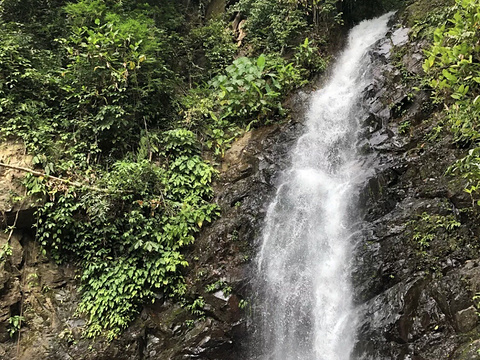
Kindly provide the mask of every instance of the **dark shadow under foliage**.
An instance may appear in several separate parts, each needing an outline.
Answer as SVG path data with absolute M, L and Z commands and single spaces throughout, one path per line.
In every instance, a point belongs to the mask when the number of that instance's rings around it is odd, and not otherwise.
M 369 19 L 380 15 L 389 11 L 395 10 L 406 5 L 407 0 L 343 0 L 342 10 L 344 14 L 344 20 L 347 25 L 351 26 L 365 19 Z

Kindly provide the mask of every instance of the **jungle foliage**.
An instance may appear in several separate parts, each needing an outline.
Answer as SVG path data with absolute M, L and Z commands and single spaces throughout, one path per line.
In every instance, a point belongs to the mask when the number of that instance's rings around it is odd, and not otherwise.
M 434 100 L 439 103 L 443 103 L 447 116 L 446 126 L 453 135 L 454 139 L 458 146 L 469 149 L 467 156 L 457 162 L 449 169 L 449 173 L 465 178 L 469 182 L 466 190 L 472 197 L 473 203 L 478 202 L 478 194 L 480 187 L 480 174 L 478 170 L 480 165 L 480 135 L 479 131 L 480 119 L 480 44 L 478 40 L 480 35 L 480 2 L 473 0 L 456 0 L 455 5 L 449 9 L 448 20 L 434 31 L 433 45 L 426 52 L 427 58 L 422 66 L 428 75 L 428 83 L 434 90 Z
M 21 140 L 33 158 L 35 167 L 46 174 L 43 178 L 28 173 L 23 181 L 30 193 L 42 199 L 37 212 L 36 238 L 48 256 L 58 261 L 76 264 L 79 270 L 81 301 L 77 311 L 88 318 L 86 336 L 103 334 L 112 340 L 133 320 L 143 304 L 168 297 L 181 302 L 187 290 L 184 279 L 187 265 L 184 253 L 192 243 L 196 232 L 220 214 L 213 200 L 212 182 L 218 173 L 205 158 L 219 159 L 234 138 L 250 127 L 284 119 L 288 112 L 283 103 L 288 93 L 325 69 L 328 57 L 323 55 L 327 32 L 342 23 L 340 1 L 241 0 L 223 16 L 206 19 L 193 2 L 167 0 L 160 2 L 143 1 L 81 0 L 68 2 L 61 0 L 6 0 L 0 3 L 0 135 L 2 139 Z M 229 19 L 239 10 L 246 21 L 247 38 L 239 45 Z

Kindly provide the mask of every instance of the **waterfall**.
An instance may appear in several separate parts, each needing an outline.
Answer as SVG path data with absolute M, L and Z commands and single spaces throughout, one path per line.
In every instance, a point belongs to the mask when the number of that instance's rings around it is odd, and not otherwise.
M 390 13 L 379 18 L 362 22 L 351 30 L 347 47 L 339 58 L 328 82 L 322 89 L 312 94 L 306 117 L 306 129 L 293 150 L 291 167 L 283 175 L 275 197 L 268 210 L 257 256 L 255 285 L 257 296 L 255 308 L 255 354 L 251 358 L 266 360 L 349 360 L 355 341 L 356 320 L 352 302 L 352 291 L 350 281 L 352 250 L 350 229 L 355 216 L 351 206 L 353 202 L 352 196 L 359 178 L 365 178 L 366 169 L 362 168 L 355 147 L 362 111 L 361 99 L 363 91 L 369 83 L 371 68 L 368 49 L 386 34 Z

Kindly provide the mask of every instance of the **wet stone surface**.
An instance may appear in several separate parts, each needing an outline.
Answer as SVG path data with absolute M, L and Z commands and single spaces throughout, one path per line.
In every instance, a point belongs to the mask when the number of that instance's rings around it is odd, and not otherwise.
M 410 84 L 400 76 L 400 68 L 407 69 L 411 75 L 421 74 L 423 43 L 406 42 L 397 38 L 404 38 L 405 30 L 401 28 L 401 34 L 397 36 L 398 30 L 392 34 L 393 51 L 405 53 L 395 65 L 393 57 L 385 52 L 386 45 L 380 43 L 372 55 L 377 63 L 374 83 L 364 92 L 369 113 L 366 123 L 365 139 L 362 144 L 364 153 L 369 154 L 375 174 L 367 180 L 360 194 L 359 203 L 365 221 L 357 226 L 355 235 L 356 247 L 353 278 L 359 323 L 357 343 L 354 356 L 359 359 L 433 360 L 444 359 L 478 359 L 478 339 L 479 334 L 477 309 L 472 298 L 479 289 L 480 273 L 475 217 L 463 215 L 462 209 L 468 207 L 468 200 L 461 184 L 452 184 L 444 171 L 462 155 L 462 150 L 455 148 L 448 137 L 431 141 L 426 139 L 436 116 L 426 93 L 419 92 L 412 98 Z M 435 231 L 427 246 L 422 246 L 418 239 L 428 231 L 428 222 L 432 215 L 441 220 L 450 215 L 462 224 L 454 231 Z M 406 132 L 400 132 L 401 123 L 410 125 Z M 423 214 L 427 220 L 421 220 Z

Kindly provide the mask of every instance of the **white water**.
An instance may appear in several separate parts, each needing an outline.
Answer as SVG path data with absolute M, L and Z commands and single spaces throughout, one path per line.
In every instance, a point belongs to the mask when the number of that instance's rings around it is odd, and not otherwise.
M 350 195 L 358 179 L 366 175 L 356 159 L 355 143 L 362 111 L 360 102 L 362 92 L 369 83 L 370 61 L 367 55 L 369 48 L 387 32 L 387 22 L 391 13 L 376 19 L 363 22 L 351 30 L 347 47 L 337 62 L 330 79 L 324 88 L 312 94 L 306 120 L 306 132 L 298 141 L 292 155 L 292 167 L 283 175 L 283 181 L 268 211 L 257 262 L 258 306 L 255 311 L 261 314 L 255 333 L 258 350 L 254 358 L 268 360 L 349 360 L 354 346 L 356 321 L 353 309 L 349 262 L 352 256 L 349 228 L 355 215 L 349 213 Z

